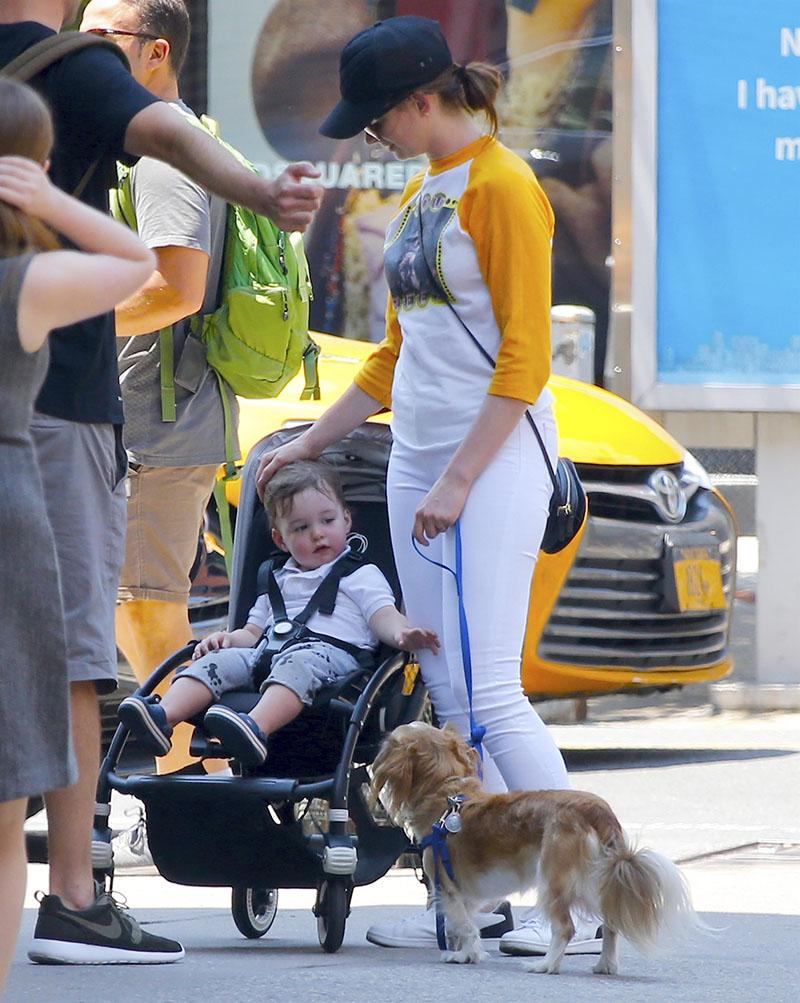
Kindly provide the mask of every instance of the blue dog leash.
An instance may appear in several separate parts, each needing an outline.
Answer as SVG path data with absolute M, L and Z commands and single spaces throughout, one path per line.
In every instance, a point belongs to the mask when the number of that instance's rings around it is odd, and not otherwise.
M 477 750 L 479 755 L 478 772 L 482 778 L 483 742 L 487 728 L 478 724 L 473 714 L 473 678 L 468 623 L 463 597 L 463 572 L 460 521 L 454 523 L 456 552 L 456 570 L 427 556 L 420 550 L 416 540 L 412 535 L 412 544 L 417 553 L 426 561 L 450 573 L 455 579 L 458 602 L 460 642 L 468 701 L 470 728 L 470 745 Z M 423 852 L 428 846 L 432 849 L 434 861 L 434 898 L 437 944 L 442 951 L 447 949 L 444 916 L 441 907 L 441 889 L 440 866 L 444 868 L 449 879 L 456 884 L 446 838 L 450 833 L 459 831 L 461 827 L 460 808 L 464 800 L 463 794 L 448 798 L 448 808 L 444 815 L 433 825 L 431 833 L 422 839 L 419 845 Z
M 412 544 L 417 553 L 426 561 L 450 573 L 455 578 L 458 602 L 461 653 L 468 699 L 470 730 L 470 745 L 478 751 L 481 763 L 483 759 L 482 742 L 485 736 L 486 728 L 478 724 L 473 714 L 473 679 L 468 622 L 463 597 L 463 581 L 462 548 L 460 521 L 454 523 L 456 552 L 456 566 L 455 570 L 446 565 L 426 556 L 421 550 L 415 539 L 412 535 Z M 479 775 L 482 776 L 482 769 L 479 763 Z

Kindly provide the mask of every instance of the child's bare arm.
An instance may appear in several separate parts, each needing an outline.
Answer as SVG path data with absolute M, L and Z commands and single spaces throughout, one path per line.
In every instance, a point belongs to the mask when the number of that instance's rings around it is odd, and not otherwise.
M 404 615 L 393 606 L 385 606 L 374 613 L 369 622 L 371 628 L 378 638 L 384 643 L 404 651 L 417 651 L 423 649 L 429 649 L 435 653 L 439 651 L 440 645 L 439 638 L 435 632 L 426 628 L 412 626 Z
M 234 647 L 243 648 L 252 648 L 257 644 L 262 635 L 262 630 L 249 622 L 245 627 L 231 631 L 218 631 L 211 634 L 198 644 L 193 653 L 193 659 L 199 658 L 211 651 Z

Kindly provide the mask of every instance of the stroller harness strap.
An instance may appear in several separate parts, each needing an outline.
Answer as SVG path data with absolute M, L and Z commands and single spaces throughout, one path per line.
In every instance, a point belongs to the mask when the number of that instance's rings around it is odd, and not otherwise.
M 301 612 L 291 619 L 288 615 L 284 599 L 274 573 L 276 561 L 272 560 L 265 561 L 259 568 L 257 579 L 257 595 L 266 594 L 270 601 L 273 617 L 271 626 L 265 630 L 259 645 L 258 669 L 268 673 L 273 656 L 288 647 L 307 640 L 316 639 L 337 647 L 354 656 L 361 665 L 366 665 L 366 657 L 372 662 L 371 653 L 344 640 L 310 630 L 306 624 L 316 612 L 329 616 L 333 614 L 341 580 L 365 565 L 359 556 L 349 551 L 334 563 Z
M 360 557 L 349 551 L 334 563 L 302 611 L 292 619 L 294 623 L 305 625 L 317 611 L 325 615 L 333 615 L 341 579 L 353 573 L 364 565 Z M 272 609 L 274 622 L 289 620 L 283 596 L 274 573 L 275 562 L 271 560 L 262 565 L 259 571 L 258 586 L 259 594 L 267 593 Z M 262 571 L 264 588 L 262 589 Z

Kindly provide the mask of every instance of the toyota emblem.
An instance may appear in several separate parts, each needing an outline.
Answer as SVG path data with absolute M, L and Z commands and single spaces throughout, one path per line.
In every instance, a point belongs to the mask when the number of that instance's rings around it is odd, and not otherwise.
M 668 469 L 659 469 L 650 476 L 648 483 L 655 494 L 655 504 L 660 514 L 669 522 L 678 523 L 682 521 L 686 513 L 687 507 L 687 500 L 686 495 L 677 477 Z

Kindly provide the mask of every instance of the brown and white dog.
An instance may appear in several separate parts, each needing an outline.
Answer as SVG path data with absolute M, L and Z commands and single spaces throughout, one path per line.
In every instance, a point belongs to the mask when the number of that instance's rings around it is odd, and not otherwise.
M 552 926 L 552 939 L 545 958 L 525 966 L 528 971 L 558 973 L 566 947 L 575 932 L 571 915 L 576 909 L 603 918 L 603 947 L 594 973 L 617 974 L 619 934 L 643 951 L 652 950 L 666 933 L 674 935 L 706 928 L 693 911 L 686 882 L 676 866 L 657 852 L 632 849 L 613 811 L 604 800 L 588 792 L 551 790 L 500 794 L 487 794 L 476 774 L 477 755 L 450 725 L 441 730 L 418 721 L 398 728 L 386 738 L 373 764 L 373 788 L 396 821 L 408 826 L 417 840 L 422 840 L 448 809 L 448 796 L 464 795 L 460 829 L 447 837 L 455 884 L 440 866 L 441 901 L 453 950 L 442 959 L 456 963 L 475 963 L 485 957 L 472 916 L 481 904 L 536 885 L 539 905 Z M 433 885 L 433 850 L 428 846 L 423 855 L 423 867 Z

